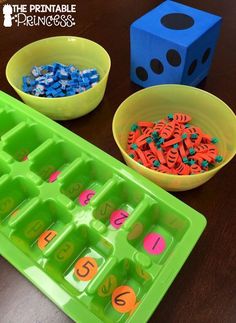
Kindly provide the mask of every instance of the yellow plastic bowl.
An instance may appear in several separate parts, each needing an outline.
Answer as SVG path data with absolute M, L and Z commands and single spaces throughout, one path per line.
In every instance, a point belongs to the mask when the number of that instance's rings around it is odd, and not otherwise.
M 115 114 L 113 121 L 113 132 L 114 138 L 127 164 L 131 167 L 163 188 L 169 191 L 183 191 L 192 189 L 201 185 L 207 181 L 212 177 L 233 158 L 236 152 L 236 117 L 232 110 L 222 101 L 215 96 L 205 91 L 192 87 L 181 85 L 170 85 L 168 84 L 147 88 L 136 93 L 127 98 L 119 107 Z M 155 121 L 161 119 L 170 113 L 183 112 L 191 115 L 192 119 L 191 123 L 202 128 L 205 132 L 219 139 L 218 147 L 220 155 L 224 158 L 223 162 L 219 164 L 214 168 L 207 172 L 190 176 L 186 175 L 182 176 L 165 174 L 149 169 L 137 163 L 126 153 L 126 149 L 128 133 L 132 124 L 142 120 L 147 121 Z
M 105 91 L 111 64 L 110 58 L 105 49 L 98 44 L 88 39 L 70 36 L 60 36 L 56 37 L 46 38 L 29 44 L 21 49 L 12 56 L 7 65 L 6 70 L 6 74 L 7 80 L 26 104 L 53 119 L 58 120 L 67 120 L 76 118 L 84 115 L 95 109 L 99 104 L 103 98 Z M 81 69 L 92 68 L 97 68 L 100 75 L 100 81 L 96 86 L 82 93 L 67 97 L 59 98 L 50 98 L 38 97 L 25 93 L 21 90 L 22 86 L 22 76 L 30 74 L 32 66 L 37 66 L 57 62 L 65 64 L 72 64 Z

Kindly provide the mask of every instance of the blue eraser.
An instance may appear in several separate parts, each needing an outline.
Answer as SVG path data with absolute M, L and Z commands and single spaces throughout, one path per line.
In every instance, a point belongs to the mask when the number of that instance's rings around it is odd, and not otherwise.
M 30 87 L 25 84 L 24 83 L 23 87 L 22 87 L 24 92 L 27 93 L 31 93 L 32 89 L 32 87 Z
M 78 70 L 75 66 L 71 64 L 71 66 L 70 64 L 67 68 L 68 72 L 74 73 L 72 72 L 78 72 Z
M 81 86 L 79 86 L 78 90 L 79 88 L 79 93 L 85 92 L 86 91 L 85 87 Z
M 71 77 L 72 80 L 77 79 L 78 79 L 79 75 L 80 74 L 76 71 L 70 73 Z
M 31 74 L 35 77 L 37 77 L 41 75 L 41 71 L 39 67 L 35 66 L 34 66 L 31 71 Z
M 69 95 L 69 96 L 86 91 L 87 90 L 96 85 L 99 79 L 99 76 L 96 69 L 86 69 L 81 71 L 73 65 L 66 65 L 56 62 L 52 64 L 38 66 L 34 66 L 31 71 L 32 77 L 28 76 L 22 76 L 22 88 L 24 92 L 33 94 L 37 96 L 56 97 L 61 97 Z
M 36 83 L 44 83 L 45 77 L 43 76 L 39 76 L 35 78 Z
M 90 69 L 90 71 L 91 75 L 95 75 L 98 74 L 97 69 L 93 68 L 94 69 Z
M 59 82 L 61 85 L 61 89 L 64 90 L 65 90 L 68 85 L 69 85 L 69 81 L 65 80 L 60 80 Z
M 47 87 L 48 86 L 52 85 L 54 81 L 52 77 L 46 77 L 44 81 L 44 83 Z
M 81 82 L 85 87 L 89 85 L 90 83 L 90 82 L 89 78 L 85 77 L 83 77 L 82 80 L 82 82 Z
M 61 86 L 60 82 L 57 82 L 52 84 L 52 88 L 55 89 L 62 87 Z
M 90 82 L 92 83 L 100 81 L 99 80 L 99 75 L 97 74 L 92 75 L 90 78 Z
M 68 73 L 64 68 L 60 68 L 62 69 L 59 69 L 58 76 L 60 79 L 68 79 Z

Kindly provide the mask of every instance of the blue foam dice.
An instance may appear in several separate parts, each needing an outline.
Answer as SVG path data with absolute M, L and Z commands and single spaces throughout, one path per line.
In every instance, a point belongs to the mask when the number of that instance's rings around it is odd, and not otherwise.
M 190 85 L 195 86 L 207 76 L 211 64 L 220 30 L 221 22 L 221 17 L 206 12 L 172 1 L 166 1 L 137 20 L 131 25 L 130 32 L 131 54 L 131 80 L 142 87 L 146 87 L 166 83 L 173 83 Z

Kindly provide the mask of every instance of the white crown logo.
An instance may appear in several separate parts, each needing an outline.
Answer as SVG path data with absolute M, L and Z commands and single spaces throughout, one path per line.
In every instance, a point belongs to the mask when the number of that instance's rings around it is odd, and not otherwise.
M 8 4 L 5 4 L 3 7 L 4 21 L 3 25 L 5 26 L 3 27 L 11 27 L 12 25 L 12 20 L 13 18 L 11 16 L 13 12 L 12 6 Z

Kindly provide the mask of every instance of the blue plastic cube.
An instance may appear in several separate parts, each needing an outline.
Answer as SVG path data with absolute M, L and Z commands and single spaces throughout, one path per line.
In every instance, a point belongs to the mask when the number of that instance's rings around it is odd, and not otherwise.
M 130 32 L 131 52 L 131 80 L 140 86 L 145 87 L 166 83 L 173 83 L 190 85 L 195 86 L 207 76 L 212 60 L 220 30 L 221 22 L 221 17 L 172 1 L 166 1 L 137 20 L 131 26 Z

